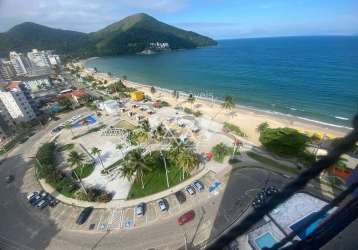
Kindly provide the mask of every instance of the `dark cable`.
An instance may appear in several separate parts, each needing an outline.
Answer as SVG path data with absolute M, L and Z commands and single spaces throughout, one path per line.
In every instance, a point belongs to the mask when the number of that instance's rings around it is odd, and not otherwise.
M 350 150 L 358 140 L 358 115 L 355 116 L 353 123 L 354 130 L 347 135 L 338 142 L 335 148 L 330 151 L 327 156 L 323 157 L 322 158 L 300 174 L 297 178 L 285 186 L 280 192 L 275 195 L 265 204 L 261 207 L 257 209 L 243 219 L 240 223 L 235 225 L 225 233 L 209 243 L 206 249 L 211 250 L 221 249 L 237 238 L 239 236 L 245 233 L 254 225 L 260 221 L 263 217 L 280 204 L 287 200 L 289 198 L 295 193 L 301 189 L 312 179 L 316 178 L 321 172 L 334 164 L 342 154 Z

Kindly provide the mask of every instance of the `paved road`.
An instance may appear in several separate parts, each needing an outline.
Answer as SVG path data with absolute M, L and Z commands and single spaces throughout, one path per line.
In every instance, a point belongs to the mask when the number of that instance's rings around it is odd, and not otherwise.
M 40 131 L 10 153 L 7 159 L 0 167 L 0 177 L 2 188 L 0 194 L 1 201 L 0 206 L 1 219 L 0 228 L 0 249 L 117 249 L 178 249 L 187 244 L 189 250 L 198 244 L 205 241 L 210 237 L 214 237 L 245 211 L 249 213 L 248 205 L 255 193 L 267 183 L 273 183 L 279 186 L 284 182 L 284 178 L 261 169 L 245 169 L 233 172 L 230 176 L 226 176 L 228 184 L 222 186 L 216 191 L 212 193 L 205 191 L 198 197 L 188 197 L 188 201 L 182 205 L 178 204 L 173 195 L 167 198 L 170 204 L 170 211 L 161 213 L 155 203 L 148 204 L 147 216 L 140 218 L 134 217 L 133 209 L 113 210 L 100 209 L 95 211 L 83 228 L 67 227 L 72 224 L 81 209 L 60 204 L 55 210 L 47 208 L 41 211 L 30 206 L 25 200 L 25 193 L 40 188 L 36 182 L 24 187 L 23 178 L 33 178 L 34 171 L 31 166 L 29 157 L 34 155 L 35 145 L 46 141 L 46 133 L 65 119 L 85 111 L 77 110 L 69 114 L 46 129 Z M 175 221 L 178 214 L 193 208 L 196 215 L 193 221 L 183 226 L 178 226 Z M 4 184 L 4 178 L 9 174 L 15 174 L 15 181 L 10 184 Z M 207 187 L 216 177 L 210 176 L 203 180 Z M 109 232 L 101 229 L 102 224 L 110 225 Z M 88 232 L 88 227 L 92 222 L 96 225 L 94 230 Z M 145 225 L 149 219 L 155 222 L 139 228 L 133 225 Z M 129 228 L 125 225 L 130 219 Z

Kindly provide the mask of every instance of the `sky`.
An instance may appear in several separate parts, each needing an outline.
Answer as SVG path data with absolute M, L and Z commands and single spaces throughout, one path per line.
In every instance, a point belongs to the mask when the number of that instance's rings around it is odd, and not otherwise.
M 223 39 L 253 37 L 288 36 L 315 35 L 358 35 L 358 0 L 0 0 L 0 32 L 4 32 L 17 24 L 28 21 L 56 28 L 66 29 L 84 32 L 92 32 L 100 29 L 129 15 L 140 12 L 144 12 L 166 23 L 207 35 L 216 39 Z

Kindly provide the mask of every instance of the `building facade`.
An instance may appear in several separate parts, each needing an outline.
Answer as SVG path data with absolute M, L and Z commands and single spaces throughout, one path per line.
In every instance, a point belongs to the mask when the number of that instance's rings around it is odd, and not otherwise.
M 3 134 L 8 136 L 14 133 L 16 128 L 15 123 L 13 119 L 7 110 L 5 106 L 0 99 L 0 129 L 2 130 Z
M 9 55 L 12 66 L 13 66 L 16 73 L 16 76 L 23 76 L 28 74 L 30 69 L 31 69 L 30 60 L 29 62 L 28 58 L 21 53 L 19 53 L 12 51 Z
M 36 115 L 25 95 L 20 89 L 16 88 L 15 88 L 8 91 L 0 91 L 0 99 L 3 104 L 10 115 L 15 122 L 16 123 L 24 122 L 28 122 L 34 120 L 36 117 Z
M 11 62 L 12 61 L 0 60 L 0 77 L 1 81 L 10 81 L 12 79 L 16 76 L 16 72 Z

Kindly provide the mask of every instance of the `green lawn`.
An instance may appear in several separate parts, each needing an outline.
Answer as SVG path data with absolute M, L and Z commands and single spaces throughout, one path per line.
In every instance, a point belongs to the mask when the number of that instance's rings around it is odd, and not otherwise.
M 62 151 L 66 151 L 71 150 L 74 148 L 74 144 L 71 143 L 62 145 L 57 149 L 62 152 Z
M 127 199 L 133 199 L 142 197 L 156 193 L 167 189 L 165 169 L 159 166 L 155 168 L 145 176 L 143 180 L 145 185 L 144 189 L 142 189 L 141 181 L 135 181 L 132 186 L 128 195 Z M 171 187 L 181 182 L 182 172 L 180 169 L 174 166 L 168 166 L 168 174 L 170 187 Z M 185 178 L 189 178 L 189 175 L 186 175 Z
M 290 167 L 286 165 L 280 163 L 271 159 L 256 153 L 252 152 L 247 152 L 247 155 L 253 159 L 260 162 L 265 164 L 269 166 L 270 167 L 281 170 L 285 172 L 296 174 L 300 172 L 299 170 L 293 167 Z
M 118 122 L 115 126 L 116 128 L 120 128 L 129 130 L 133 130 L 137 127 L 135 125 L 125 120 L 122 120 Z
M 74 170 L 79 177 L 80 178 L 82 179 L 87 177 L 93 172 L 94 168 L 94 164 L 86 164 L 83 166 L 83 170 L 81 167 L 76 167 Z

